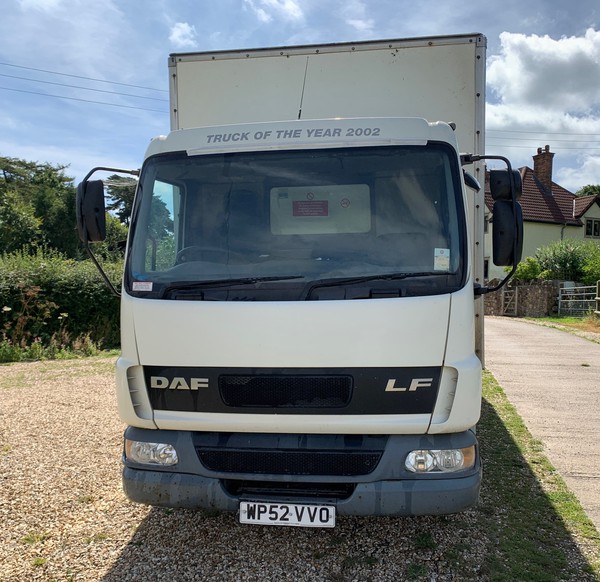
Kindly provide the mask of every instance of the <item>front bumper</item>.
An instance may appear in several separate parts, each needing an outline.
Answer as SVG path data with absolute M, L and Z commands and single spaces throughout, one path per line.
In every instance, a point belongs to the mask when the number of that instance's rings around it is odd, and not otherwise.
M 421 448 L 461 448 L 478 444 L 473 431 L 447 435 L 397 435 L 369 437 L 318 435 L 291 435 L 211 433 L 198 433 L 183 431 L 148 430 L 129 427 L 124 435 L 128 439 L 172 444 L 178 452 L 179 463 L 171 467 L 158 467 L 136 464 L 124 457 L 123 482 L 124 491 L 130 500 L 148 505 L 179 508 L 237 511 L 241 500 L 335 505 L 338 515 L 431 515 L 457 513 L 477 504 L 481 480 L 481 469 L 478 455 L 473 469 L 453 473 L 413 474 L 403 466 L 408 451 Z M 304 455 L 303 474 L 269 473 L 258 461 L 276 458 L 283 451 L 313 456 L 326 455 L 326 464 L 310 464 L 315 474 L 309 474 Z M 380 456 L 376 466 L 368 471 L 342 474 L 348 465 L 330 465 L 332 449 L 337 447 L 336 453 L 371 454 L 378 445 Z M 209 468 L 200 461 L 199 448 L 216 444 L 211 450 L 236 455 L 251 450 L 253 455 L 246 466 Z
M 297 503 L 321 503 L 336 506 L 337 515 L 386 516 L 438 515 L 463 511 L 475 505 L 478 501 L 481 478 L 481 470 L 474 474 L 463 478 L 424 480 L 381 481 L 356 484 L 354 492 L 348 499 L 293 499 Z M 123 471 L 123 483 L 125 492 L 130 500 L 150 505 L 176 508 L 238 511 L 240 499 L 228 494 L 219 479 L 187 474 L 140 470 L 125 467 Z M 252 498 L 258 501 L 274 501 L 268 498 L 258 499 Z

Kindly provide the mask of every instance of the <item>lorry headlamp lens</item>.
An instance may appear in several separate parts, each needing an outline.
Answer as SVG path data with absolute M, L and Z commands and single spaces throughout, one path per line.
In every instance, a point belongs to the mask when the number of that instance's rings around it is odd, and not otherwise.
M 125 439 L 125 455 L 128 460 L 142 464 L 170 466 L 174 465 L 178 462 L 178 458 L 176 450 L 172 445 L 163 443 L 157 443 L 137 441 Z
M 452 472 L 469 469 L 475 465 L 475 446 L 458 449 L 430 450 L 424 449 L 411 451 L 407 456 L 405 466 L 409 471 L 417 473 L 429 473 Z

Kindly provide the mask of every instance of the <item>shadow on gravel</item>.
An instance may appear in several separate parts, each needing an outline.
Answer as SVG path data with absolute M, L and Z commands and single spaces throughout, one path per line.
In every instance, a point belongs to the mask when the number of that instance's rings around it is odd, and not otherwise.
M 484 401 L 483 417 L 479 427 L 485 475 L 480 504 L 471 511 L 452 516 L 401 518 L 340 518 L 334 530 L 245 526 L 238 524 L 235 515 L 154 508 L 142 522 L 105 577 L 105 582 L 170 580 L 176 582 L 191 580 L 256 580 L 391 581 L 406 580 L 447 581 L 504 580 L 509 581 L 596 580 L 584 556 L 554 509 L 550 497 L 529 467 L 492 406 Z

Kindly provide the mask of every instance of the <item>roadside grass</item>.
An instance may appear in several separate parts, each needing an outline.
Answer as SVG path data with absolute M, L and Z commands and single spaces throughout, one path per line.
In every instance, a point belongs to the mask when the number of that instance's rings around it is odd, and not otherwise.
M 519 415 L 491 374 L 485 371 L 483 390 L 483 414 L 478 429 L 484 463 L 484 480 L 480 508 L 487 521 L 486 530 L 495 544 L 495 550 L 488 553 L 486 568 L 491 580 L 502 581 L 526 580 L 533 582 L 569 579 L 600 580 L 600 535 L 574 495 L 543 453 L 543 445 L 530 434 Z
M 583 317 L 552 316 L 546 317 L 527 317 L 523 319 L 542 324 L 561 329 L 580 331 L 596 333 L 600 333 L 600 316 L 591 313 Z
M 0 390 L 18 388 L 26 388 L 38 382 L 46 383 L 60 380 L 68 377 L 72 378 L 77 377 L 83 378 L 98 374 L 114 374 L 115 360 L 118 354 L 117 350 L 103 351 L 97 356 L 87 358 L 74 356 L 70 359 L 0 363 Z
M 19 362 L 26 362 L 46 360 L 65 360 L 117 354 L 119 350 L 104 350 L 92 341 L 90 340 L 89 336 L 83 336 L 71 342 L 51 340 L 49 344 L 45 345 L 40 341 L 34 341 L 28 344 L 20 345 L 0 336 L 0 364 Z

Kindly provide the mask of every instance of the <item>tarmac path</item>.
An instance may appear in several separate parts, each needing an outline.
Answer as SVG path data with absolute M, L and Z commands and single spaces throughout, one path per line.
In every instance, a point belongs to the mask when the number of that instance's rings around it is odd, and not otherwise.
M 570 333 L 512 318 L 500 317 L 485 317 L 485 365 L 501 386 L 534 437 L 543 443 L 545 454 L 580 501 L 587 514 L 600 532 L 600 345 Z

